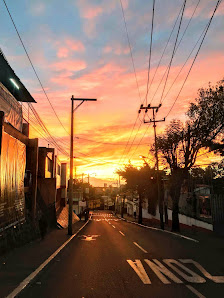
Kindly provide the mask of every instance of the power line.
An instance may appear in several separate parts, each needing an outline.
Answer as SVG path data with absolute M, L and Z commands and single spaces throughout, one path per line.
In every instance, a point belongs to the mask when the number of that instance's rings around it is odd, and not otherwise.
M 128 31 L 127 24 L 126 20 L 123 6 L 122 1 L 123 0 L 120 0 L 120 5 L 121 7 L 124 24 L 125 29 L 128 43 L 132 65 L 135 77 L 136 84 L 138 92 L 138 94 L 140 102 L 143 102 L 141 98 L 140 90 L 138 81 L 136 71 L 131 45 Z M 133 125 L 131 133 L 127 142 L 125 148 L 118 164 L 119 165 L 123 159 L 123 157 L 125 153 L 127 147 L 131 138 L 136 124 L 139 118 L 139 115 L 137 115 L 136 119 Z
M 134 124 L 132 128 L 132 130 L 128 140 L 126 144 L 125 148 L 119 162 L 119 165 L 123 159 L 123 157 L 124 155 L 130 140 L 132 135 L 133 131 L 138 119 L 139 119 L 139 114 L 138 114 Z
M 222 1 L 223 0 L 218 0 L 216 6 L 210 19 L 205 32 L 201 42 L 199 46 L 198 50 L 196 54 L 189 70 L 185 79 L 177 96 L 175 100 L 167 114 L 165 118 L 167 118 L 170 113 L 172 110 L 175 104 L 178 99 L 181 92 L 187 80 L 192 69 L 198 55 L 205 38 L 211 23 L 217 9 L 219 5 Z
M 163 99 L 162 103 L 163 103 L 169 93 L 177 79 L 182 71 L 186 64 L 190 58 L 193 52 L 198 44 L 206 29 L 208 25 L 206 25 L 206 26 L 199 37 L 193 48 L 185 61 L 177 75 L 174 80 L 167 92 Z
M 29 55 L 27 50 L 19 33 L 14 21 L 7 5 L 5 1 L 6 0 L 3 0 L 5 6 L 12 22 L 15 29 L 22 45 L 28 59 L 39 83 L 50 105 L 56 117 L 63 128 L 68 135 L 69 135 L 69 133 L 64 126 L 57 114 L 46 92 L 34 66 Z
M 192 20 L 196 10 L 200 2 L 200 0 L 198 0 L 198 1 L 194 10 L 192 14 L 184 31 L 179 42 L 178 43 L 177 47 L 176 47 L 174 55 L 175 55 L 185 35 L 190 24 Z M 150 102 L 151 105 L 151 103 L 155 97 L 165 76 L 169 68 L 169 65 L 168 65 L 156 90 Z M 175 27 L 180 14 L 183 8 L 184 2 L 181 8 L 175 23 L 172 31 L 170 36 L 171 38 L 172 32 L 173 32 Z M 162 103 L 164 99 L 160 102 Z
M 155 0 L 153 0 L 152 18 L 151 28 L 150 41 L 150 49 L 149 56 L 148 71 L 147 82 L 146 93 L 145 100 L 147 104 L 148 93 L 149 89 L 149 81 L 150 75 L 151 63 L 152 47 L 152 40 L 153 34 L 154 22 L 155 6 Z M 127 157 L 130 151 L 130 150 L 134 143 L 134 141 L 137 135 L 142 124 L 141 122 L 140 126 L 139 126 L 134 138 L 128 152 L 127 153 L 126 155 Z M 138 148 L 139 144 L 139 142 L 137 146 Z
M 166 86 L 170 70 L 173 59 L 174 56 L 177 43 L 177 41 L 178 39 L 181 26 L 184 12 L 186 3 L 186 0 L 184 0 L 184 2 L 181 16 L 179 25 L 178 30 L 176 37 L 176 38 L 172 54 L 168 69 L 167 75 L 165 81 L 163 89 L 161 96 L 160 103 L 161 103 Z
M 104 145 L 120 146 L 124 146 L 125 145 L 126 147 L 127 141 L 123 142 L 125 143 L 118 143 L 106 142 L 102 142 L 94 140 L 88 139 L 89 138 L 84 138 L 76 136 L 75 138 L 79 140 L 81 140 L 95 143 L 101 145 L 101 144 Z M 136 145 L 138 144 L 134 144 L 132 145 Z
M 148 125 L 142 137 L 136 147 L 130 158 L 131 160 L 134 155 L 136 151 L 140 145 L 146 134 L 148 131 L 149 127 Z
M 150 40 L 150 49 L 149 56 L 148 69 L 147 86 L 146 90 L 146 94 L 145 98 L 146 104 L 147 106 L 147 101 L 149 89 L 149 81 L 150 73 L 151 63 L 152 47 L 152 40 L 153 34 L 154 20 L 154 16 L 155 4 L 155 0 L 153 0 L 153 4 L 152 17 L 151 29 Z
M 127 37 L 128 45 L 129 45 L 130 55 L 132 63 L 134 73 L 136 82 L 137 89 L 138 91 L 138 95 L 141 103 L 141 100 L 142 102 L 140 92 L 139 85 L 137 77 L 135 65 L 133 56 L 132 49 L 131 45 L 128 31 L 127 27 L 127 23 L 126 20 L 123 6 L 122 1 L 123 0 L 120 0 L 120 2 L 122 13 L 125 29 Z
M 130 151 L 137 136 L 139 131 L 142 124 L 142 122 L 141 122 L 134 137 L 130 146 L 125 156 L 124 161 L 126 160 L 128 155 Z
M 33 123 L 35 124 L 39 123 L 38 124 L 44 132 L 48 137 L 50 141 L 48 142 L 54 145 L 62 154 L 68 155 L 68 152 L 67 152 L 61 147 L 50 133 L 43 122 L 39 115 L 31 103 L 28 103 L 29 107 L 33 114 L 35 118 L 35 120 L 32 119 Z M 23 109 L 26 109 L 24 104 Z M 31 117 L 29 114 L 29 118 L 31 119 Z
M 158 64 L 153 76 L 151 83 L 149 87 L 149 91 L 150 90 L 150 86 L 151 87 L 157 72 L 162 60 L 165 53 L 167 47 L 170 41 L 172 35 L 176 26 L 177 22 L 183 7 L 183 5 L 182 5 L 177 17 L 174 24 L 168 39 L 166 43 L 165 47 L 161 56 Z M 151 99 L 150 103 L 150 105 L 152 101 Z
M 33 115 L 30 115 L 29 111 L 30 103 L 28 103 L 28 107 L 27 109 L 25 105 L 21 105 L 22 110 L 23 114 L 27 117 L 27 120 L 23 117 L 23 118 L 25 121 L 29 120 L 28 122 L 38 133 L 38 134 L 42 136 L 42 138 L 48 142 L 48 143 L 52 144 L 63 154 L 67 155 L 68 153 L 62 148 L 61 148 L 50 134 L 48 130 L 47 130 L 39 116 L 39 114 L 37 118 L 37 112 L 34 113 L 34 107 L 32 107 Z M 17 112 L 17 110 L 11 102 L 5 97 L 2 98 L 10 105 L 10 107 L 13 109 Z M 38 126 L 39 124 L 40 128 L 41 129 L 43 130 L 43 134 L 38 128 L 34 126 Z M 31 125 L 30 121 L 31 122 L 35 125 Z M 47 135 L 47 139 L 46 137 Z

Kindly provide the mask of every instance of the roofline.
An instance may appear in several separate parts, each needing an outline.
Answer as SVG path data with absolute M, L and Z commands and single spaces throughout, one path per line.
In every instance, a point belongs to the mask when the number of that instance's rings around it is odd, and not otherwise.
M 11 67 L 3 52 L 0 47 L 0 81 L 8 90 L 15 98 L 17 101 L 24 102 L 31 102 L 35 103 L 36 102 L 32 96 L 29 92 Z M 18 87 L 17 89 L 9 79 L 13 79 Z

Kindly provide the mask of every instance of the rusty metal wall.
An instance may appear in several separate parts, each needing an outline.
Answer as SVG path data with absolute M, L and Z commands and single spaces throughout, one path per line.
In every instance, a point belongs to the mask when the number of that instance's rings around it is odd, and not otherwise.
M 23 143 L 4 132 L 3 133 L 2 140 L 1 157 L 0 155 L 1 161 L 0 176 L 1 180 L 0 205 L 0 228 L 4 228 L 24 219 L 25 217 L 25 208 L 24 185 L 24 177 L 26 162 L 26 147 Z

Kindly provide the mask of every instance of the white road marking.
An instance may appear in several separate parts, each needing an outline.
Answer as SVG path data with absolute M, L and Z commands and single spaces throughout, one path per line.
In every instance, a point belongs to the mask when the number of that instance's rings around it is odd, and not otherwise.
M 135 262 L 134 262 L 131 260 L 127 260 L 128 264 L 133 268 L 136 273 L 145 285 L 146 284 L 151 284 L 151 282 L 142 264 L 140 260 L 135 260 Z
M 172 259 L 163 259 L 163 262 L 169 266 L 172 270 L 176 272 L 181 276 L 187 281 L 191 283 L 205 283 L 206 281 L 206 280 L 197 274 L 193 272 L 193 271 L 189 269 L 185 266 L 176 260 Z M 181 268 L 183 270 L 179 270 L 176 266 L 172 265 L 174 264 Z M 188 275 L 183 272 L 184 271 L 188 273 Z
M 195 239 L 179 234 L 165 230 L 164 230 L 157 228 L 144 225 L 131 221 L 127 220 L 126 221 L 126 222 L 134 224 L 145 228 L 158 231 L 171 234 L 184 239 L 189 240 L 194 242 L 199 243 L 199 241 Z M 118 217 L 122 220 L 126 220 L 125 219 L 124 219 L 120 217 Z
M 146 263 L 161 281 L 165 284 L 171 284 L 171 280 L 172 281 L 179 284 L 183 284 L 183 281 L 182 281 L 164 266 L 161 262 L 156 259 L 148 260 L 150 259 L 143 259 Z M 188 268 L 184 266 L 176 260 L 172 259 L 163 259 L 163 262 L 169 266 L 188 282 L 195 283 L 205 283 L 206 280 Z M 148 276 L 140 260 L 130 261 L 132 260 L 126 260 L 140 278 L 144 284 L 151 284 L 151 281 Z M 209 273 L 197 262 L 190 259 L 179 259 L 180 262 L 185 263 L 191 263 L 195 265 L 207 278 L 217 283 L 224 282 L 223 276 L 213 276 Z M 194 293 L 197 297 L 202 298 L 206 298 L 203 295 L 191 286 L 185 284 L 186 287 Z M 176 266 L 181 268 L 183 270 L 179 270 Z M 187 271 L 188 275 L 184 273 Z M 168 281 L 167 277 L 170 279 Z
M 13 298 L 17 296 L 35 277 L 51 262 L 51 260 L 55 258 L 58 254 L 73 238 L 88 224 L 89 220 L 73 235 L 62 245 L 44 262 L 33 272 L 22 281 L 19 285 L 19 286 L 14 289 L 6 298 Z
M 133 242 L 135 245 L 145 253 L 148 253 L 145 249 L 141 247 L 138 243 L 134 242 Z
M 117 228 L 113 225 L 112 226 L 113 228 Z
M 124 236 L 126 235 L 120 231 L 119 232 L 120 234 Z
M 197 297 L 202 298 L 207 298 L 204 296 L 194 288 L 190 285 L 186 285 L 186 287 L 194 293 Z
M 182 263 L 189 264 L 191 263 L 195 265 L 202 273 L 205 277 L 211 280 L 216 283 L 224 283 L 224 276 L 213 276 L 208 272 L 197 262 L 191 259 L 179 259 Z
M 87 235 L 82 235 L 78 237 L 82 238 L 84 238 L 80 240 L 89 241 L 93 241 L 97 239 L 94 239 L 98 237 L 101 235 L 94 235 L 90 236 L 92 235 L 85 236 Z
M 145 259 L 145 261 L 148 265 L 161 281 L 165 284 L 169 284 L 171 283 L 165 276 L 169 277 L 172 280 L 176 283 L 180 284 L 184 283 L 171 272 L 160 262 L 156 259 L 153 259 L 153 262 L 147 259 Z

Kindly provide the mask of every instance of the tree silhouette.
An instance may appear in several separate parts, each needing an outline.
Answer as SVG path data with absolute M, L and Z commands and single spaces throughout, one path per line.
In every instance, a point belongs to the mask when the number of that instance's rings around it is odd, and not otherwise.
M 171 172 L 170 181 L 170 194 L 172 198 L 173 205 L 172 220 L 172 230 L 179 231 L 179 220 L 178 216 L 179 210 L 179 199 L 181 190 L 181 186 L 184 180 L 187 179 L 188 171 L 194 166 L 199 150 L 203 148 L 208 148 L 217 152 L 223 153 L 224 112 L 224 81 L 219 81 L 216 86 L 211 86 L 210 83 L 208 88 L 203 88 L 199 89 L 198 97 L 193 104 L 192 102 L 187 113 L 188 119 L 185 124 L 178 120 L 172 120 L 168 126 L 167 126 L 163 135 L 158 137 L 157 142 L 158 150 L 169 166 Z

